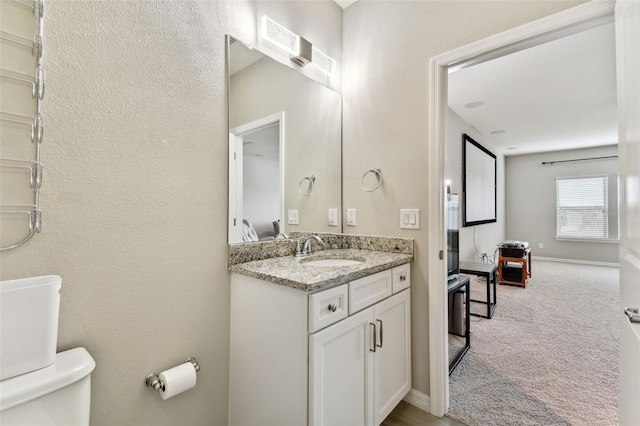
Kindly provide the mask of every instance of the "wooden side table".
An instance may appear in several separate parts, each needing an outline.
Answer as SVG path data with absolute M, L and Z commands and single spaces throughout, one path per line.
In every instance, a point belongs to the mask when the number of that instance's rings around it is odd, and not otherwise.
M 531 250 L 530 248 L 523 251 L 523 255 L 521 258 L 513 257 L 506 257 L 500 256 L 498 266 L 499 284 L 504 284 L 517 285 L 526 288 L 528 278 L 532 276 L 531 255 Z M 505 279 L 504 277 L 503 268 L 506 267 L 509 262 L 514 263 L 519 263 L 521 268 L 521 277 L 519 281 Z

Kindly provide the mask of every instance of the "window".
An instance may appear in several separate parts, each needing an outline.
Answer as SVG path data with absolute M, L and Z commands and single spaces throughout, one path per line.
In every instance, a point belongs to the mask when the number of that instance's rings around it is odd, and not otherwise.
M 577 178 L 556 178 L 557 208 L 557 238 L 608 239 L 608 233 L 608 176 L 592 176 Z

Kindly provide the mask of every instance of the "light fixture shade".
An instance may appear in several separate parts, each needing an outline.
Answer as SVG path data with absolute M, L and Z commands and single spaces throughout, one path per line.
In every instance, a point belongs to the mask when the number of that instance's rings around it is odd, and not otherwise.
M 271 19 L 264 15 L 262 18 L 262 23 L 261 34 L 264 39 L 274 44 L 294 56 L 299 56 L 300 37 Z
M 322 71 L 327 74 L 332 74 L 334 69 L 335 69 L 336 61 L 321 51 L 314 47 L 312 49 L 312 59 L 313 57 L 312 63 L 316 66 Z

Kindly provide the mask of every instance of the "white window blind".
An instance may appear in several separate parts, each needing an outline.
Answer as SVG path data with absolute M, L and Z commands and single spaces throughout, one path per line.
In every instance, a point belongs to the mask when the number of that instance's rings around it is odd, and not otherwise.
M 557 238 L 608 239 L 608 207 L 607 203 L 608 197 L 608 176 L 592 176 L 577 178 L 556 178 L 557 208 Z

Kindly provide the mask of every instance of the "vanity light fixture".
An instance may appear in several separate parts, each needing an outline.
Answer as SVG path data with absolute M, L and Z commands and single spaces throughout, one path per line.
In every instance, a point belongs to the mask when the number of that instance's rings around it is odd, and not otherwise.
M 299 50 L 297 55 L 291 55 L 290 58 L 291 60 L 301 66 L 305 66 L 312 62 L 313 49 L 311 43 L 305 39 L 299 36 Z
M 264 39 L 270 42 L 294 56 L 298 55 L 300 48 L 300 37 L 266 16 L 265 14 L 262 18 L 262 23 L 261 34 Z
M 261 37 L 266 40 L 285 51 L 289 53 L 292 61 L 301 66 L 305 66 L 311 63 L 324 73 L 330 75 L 335 68 L 336 61 L 316 48 L 308 41 L 302 37 L 292 32 L 265 15 L 262 18 Z
M 334 69 L 335 69 L 336 61 L 332 58 L 325 54 L 317 48 L 313 47 L 313 59 L 312 64 L 316 66 L 321 71 L 328 75 L 332 74 Z

